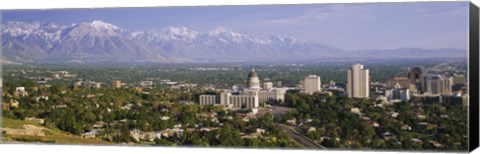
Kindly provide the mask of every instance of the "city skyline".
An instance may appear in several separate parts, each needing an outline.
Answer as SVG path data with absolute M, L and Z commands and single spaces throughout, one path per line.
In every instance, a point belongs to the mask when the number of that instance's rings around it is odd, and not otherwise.
M 176 146 L 309 149 L 418 150 L 466 151 L 470 146 L 468 110 L 470 106 L 469 62 L 468 37 L 469 2 L 418 2 L 414 3 L 391 3 L 219 6 L 34 10 L 16 10 L 2 11 L 1 34 L 2 42 L 2 96 L 1 141 L 7 143 L 29 143 L 152 146 Z

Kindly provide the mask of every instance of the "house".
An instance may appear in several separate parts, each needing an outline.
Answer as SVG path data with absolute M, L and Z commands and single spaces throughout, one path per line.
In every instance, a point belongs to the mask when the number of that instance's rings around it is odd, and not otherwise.
M 372 121 L 368 123 L 370 124 L 370 125 L 376 128 L 380 126 L 377 122 Z
M 10 108 L 19 108 L 19 102 L 16 100 L 10 100 L 9 105 Z
M 132 138 L 134 138 L 137 142 L 140 141 L 140 131 L 141 130 L 135 129 L 130 131 L 130 136 L 131 134 Z
M 296 125 L 296 119 L 294 118 L 295 119 L 290 119 L 285 122 L 289 125 Z
M 88 132 L 86 132 L 83 134 L 82 135 L 83 138 L 96 138 L 101 131 L 103 131 L 103 129 L 93 129 L 92 131 Z
M 387 140 L 396 140 L 396 136 L 391 132 L 386 132 L 382 134 L 384 139 Z
M 219 122 L 218 118 L 214 117 L 215 118 L 211 118 L 211 122 L 218 123 Z
M 219 128 L 214 127 L 210 128 L 203 127 L 205 128 L 200 128 L 200 131 L 205 132 L 210 132 L 210 131 L 218 129 Z
M 49 97 L 47 96 L 38 96 L 40 97 L 36 97 L 36 101 L 39 102 L 41 100 L 48 101 Z
M 436 141 L 429 141 L 429 143 L 430 143 L 436 148 L 443 148 L 443 145 Z
M 316 128 L 314 127 L 310 127 L 307 131 L 307 132 L 311 132 L 316 131 Z
M 350 112 L 351 111 L 353 113 L 361 116 L 362 113 L 361 112 L 359 108 L 351 108 Z
M 174 125 L 174 128 L 181 128 L 182 126 L 182 124 L 178 124 Z
M 52 106 L 53 109 L 64 108 L 68 107 L 66 106 L 68 105 L 62 104 L 60 105 L 56 105 Z
M 425 115 L 417 114 L 417 118 L 420 119 L 425 119 L 427 117 Z
M 426 128 L 427 130 L 431 130 L 437 127 L 437 125 L 433 124 L 428 124 Z
M 402 130 L 406 130 L 410 131 L 412 129 L 411 126 L 405 124 L 405 126 L 404 124 L 401 128 Z
M 162 137 L 166 137 L 167 138 L 171 137 L 176 134 L 180 137 L 183 135 L 184 130 L 182 129 L 176 128 L 172 128 L 174 129 L 166 129 L 160 132 Z
M 85 138 L 90 138 L 91 139 L 96 138 L 97 134 L 96 132 L 84 132 L 86 133 L 82 134 L 82 137 Z
M 153 81 L 142 81 L 138 83 L 138 86 L 142 88 L 150 88 L 154 87 L 154 85 Z
M 2 104 L 2 110 L 4 111 L 8 111 L 10 108 L 9 104 L 3 103 Z
M 14 93 L 15 94 L 13 95 L 19 97 L 17 96 L 22 97 L 28 96 L 28 92 L 26 92 L 25 87 L 16 87 L 16 89 Z
M 266 130 L 264 129 L 257 128 L 256 131 L 257 134 L 261 134 L 266 133 Z
M 16 87 L 16 90 L 14 91 L 19 92 L 25 92 L 25 87 Z
M 133 106 L 133 104 L 129 103 L 120 108 L 123 110 L 130 110 Z
M 419 144 L 423 143 L 423 141 L 417 138 L 411 138 L 411 141 L 416 143 Z
M 322 141 L 326 139 L 328 140 L 331 140 L 331 137 L 327 136 L 323 136 L 320 138 L 320 142 L 324 142 Z
M 399 113 L 397 112 L 392 112 L 391 115 L 391 117 L 395 118 L 398 117 Z
M 154 141 L 154 140 L 156 136 L 154 132 L 143 132 L 137 129 L 135 129 L 130 131 L 131 136 L 138 142 L 139 141 L 150 141 L 150 142 Z
M 197 117 L 206 118 L 212 118 L 216 116 L 216 113 L 207 112 L 204 112 L 197 114 Z
M 162 139 L 162 133 L 160 132 L 154 132 L 154 135 L 155 139 Z
M 196 130 L 196 128 L 186 128 L 185 131 L 188 132 L 192 132 Z
M 427 122 L 419 122 L 418 125 L 424 127 L 426 127 L 430 124 Z
M 97 123 L 93 125 L 93 128 L 97 129 L 104 128 L 105 127 L 105 123 L 103 122 L 97 122 Z
M 365 121 L 370 121 L 371 119 L 370 118 L 366 116 L 362 116 L 361 119 Z
M 162 115 L 161 120 L 169 120 L 171 118 L 167 116 L 163 116 Z

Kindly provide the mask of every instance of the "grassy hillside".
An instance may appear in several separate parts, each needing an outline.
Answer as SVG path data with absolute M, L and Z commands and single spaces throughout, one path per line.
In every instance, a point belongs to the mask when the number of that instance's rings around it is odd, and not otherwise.
M 61 131 L 57 129 L 50 129 L 38 124 L 32 122 L 2 118 L 2 128 L 8 128 L 21 129 L 25 125 L 33 125 L 40 128 L 44 129 L 46 131 L 45 136 L 20 135 L 8 135 L 2 134 L 2 140 L 5 142 L 29 142 L 44 143 L 67 144 L 88 144 L 92 145 L 107 144 L 112 144 L 98 139 L 88 139 L 77 136 Z

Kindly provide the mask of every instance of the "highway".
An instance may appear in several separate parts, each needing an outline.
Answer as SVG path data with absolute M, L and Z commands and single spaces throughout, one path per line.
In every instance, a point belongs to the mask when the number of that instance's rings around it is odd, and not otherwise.
M 283 124 L 277 123 L 277 125 L 281 127 L 282 131 L 290 138 L 291 138 L 298 143 L 302 145 L 306 148 L 313 149 L 327 149 L 324 147 L 316 143 L 304 136 L 294 131 L 292 126 L 290 126 Z M 273 115 L 280 115 L 285 114 L 291 110 L 294 108 L 292 108 L 281 106 L 272 106 L 270 107 L 266 107 L 260 110 L 259 111 L 257 115 L 262 117 L 265 113 L 269 113 Z
M 307 148 L 312 149 L 326 149 L 326 148 L 316 143 L 315 143 L 311 140 L 304 136 L 297 133 L 292 130 L 294 129 L 289 126 L 282 124 L 278 124 L 287 135 L 288 136 Z

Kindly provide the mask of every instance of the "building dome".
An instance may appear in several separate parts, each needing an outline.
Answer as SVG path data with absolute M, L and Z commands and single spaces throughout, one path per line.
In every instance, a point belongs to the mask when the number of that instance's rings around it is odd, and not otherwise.
M 252 71 L 249 73 L 247 81 L 247 88 L 254 90 L 260 90 L 260 81 L 258 75 L 253 68 Z
M 258 77 L 258 75 L 253 68 L 252 71 L 248 74 L 248 78 L 257 77 Z

